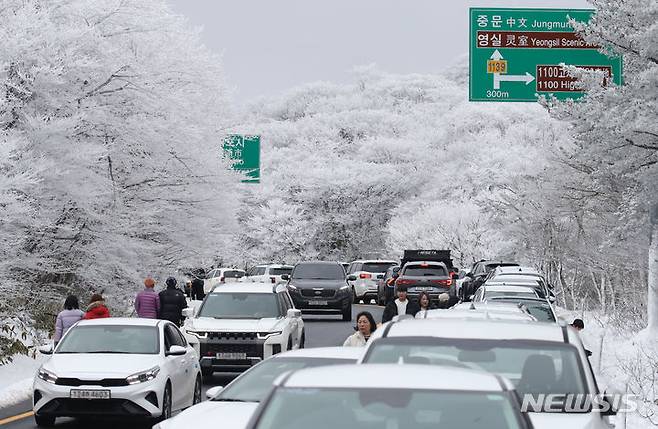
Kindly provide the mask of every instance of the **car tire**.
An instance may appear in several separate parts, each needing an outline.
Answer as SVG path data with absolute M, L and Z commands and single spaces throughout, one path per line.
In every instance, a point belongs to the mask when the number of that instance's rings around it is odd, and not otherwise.
M 171 418 L 172 410 L 172 398 L 171 387 L 168 381 L 166 385 L 163 395 L 162 413 L 160 417 L 162 421 Z
M 35 422 L 37 426 L 44 427 L 50 427 L 54 426 L 56 418 L 53 416 L 46 415 L 34 414 Z
M 303 328 L 302 332 L 299 345 L 299 348 L 302 349 L 305 347 L 305 331 Z
M 202 402 L 202 381 L 201 376 L 198 375 L 196 378 L 194 390 L 193 395 L 193 399 L 192 406 L 193 406 L 201 402 Z
M 343 310 L 342 315 L 342 321 L 352 321 L 352 310 L 351 306 L 348 306 L 347 308 Z

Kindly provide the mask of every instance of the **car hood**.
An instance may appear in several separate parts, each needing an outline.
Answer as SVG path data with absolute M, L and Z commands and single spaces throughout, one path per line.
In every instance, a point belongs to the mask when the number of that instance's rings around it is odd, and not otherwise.
M 198 331 L 223 332 L 270 332 L 278 329 L 283 319 L 270 318 L 256 319 L 218 319 L 207 317 L 199 317 L 191 320 L 188 329 Z
M 159 424 L 159 429 L 184 429 L 207 426 L 208 422 L 221 422 L 222 429 L 241 429 L 245 428 L 258 404 L 254 402 L 234 402 L 206 401 L 187 409 L 174 417 Z
M 93 380 L 107 378 L 124 378 L 136 373 L 144 371 L 154 367 L 160 362 L 160 355 L 149 355 L 101 354 L 59 354 L 55 353 L 44 363 L 43 367 L 60 377 Z
M 598 413 L 594 412 L 588 413 L 528 413 L 535 429 L 554 429 L 558 427 L 565 429 L 612 429 L 612 426 L 609 426 Z
M 342 279 L 332 280 L 323 280 L 301 279 L 291 279 L 289 284 L 293 285 L 299 288 L 314 288 L 337 289 L 347 285 L 346 281 Z

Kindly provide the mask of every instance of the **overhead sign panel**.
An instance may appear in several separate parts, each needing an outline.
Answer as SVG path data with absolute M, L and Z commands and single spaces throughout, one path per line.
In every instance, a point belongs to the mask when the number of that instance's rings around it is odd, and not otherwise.
M 622 67 L 621 58 L 610 58 L 598 51 L 599 47 L 586 42 L 574 31 L 569 22 L 569 18 L 582 22 L 588 22 L 594 11 L 579 9 L 526 9 L 494 8 L 470 8 L 470 74 L 469 97 L 470 101 L 536 101 L 538 95 L 552 95 L 559 99 L 582 97 L 583 93 L 575 79 L 567 74 L 560 63 L 603 72 L 618 85 L 622 83 Z
M 224 140 L 223 147 L 224 155 L 233 161 L 232 168 L 245 174 L 244 183 L 260 183 L 260 136 L 256 135 L 246 135 L 230 134 Z

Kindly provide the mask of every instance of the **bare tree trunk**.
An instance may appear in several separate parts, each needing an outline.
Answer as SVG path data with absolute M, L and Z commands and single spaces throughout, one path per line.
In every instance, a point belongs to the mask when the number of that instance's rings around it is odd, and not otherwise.
M 650 236 L 648 268 L 648 290 L 647 305 L 648 319 L 647 330 L 653 332 L 658 332 L 658 202 L 654 202 L 651 208 L 650 219 Z

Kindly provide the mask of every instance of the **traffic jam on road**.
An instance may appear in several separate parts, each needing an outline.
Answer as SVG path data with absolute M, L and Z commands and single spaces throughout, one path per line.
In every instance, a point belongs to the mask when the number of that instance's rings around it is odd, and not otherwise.
M 552 287 L 538 270 L 509 261 L 480 260 L 465 272 L 454 267 L 449 250 L 407 250 L 401 259 L 361 259 L 346 265 L 328 261 L 302 261 L 293 266 L 261 264 L 246 271 L 229 268 L 211 269 L 206 276 L 203 301 L 189 300 L 181 327 L 166 320 L 131 317 L 82 320 L 73 325 L 55 345 L 43 345 L 39 352 L 50 356 L 36 373 L 33 388 L 33 410 L 37 426 L 54 426 L 59 418 L 117 418 L 159 429 L 193 428 L 215 423 L 223 428 L 534 428 L 611 428 L 616 411 L 609 396 L 602 394 L 577 328 L 557 317 Z M 353 320 L 356 325 L 343 346 L 306 348 L 311 327 L 317 319 L 338 318 L 332 329 L 343 330 Z M 216 373 L 241 374 L 224 386 L 213 386 L 203 395 L 204 382 L 212 382 Z M 353 307 L 358 301 L 360 312 L 354 321 Z

